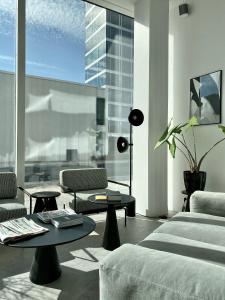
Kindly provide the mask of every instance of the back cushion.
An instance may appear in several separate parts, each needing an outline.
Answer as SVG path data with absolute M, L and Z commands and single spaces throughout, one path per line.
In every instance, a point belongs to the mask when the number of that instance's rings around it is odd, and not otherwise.
M 17 182 L 15 173 L 11 172 L 0 172 L 0 199 L 6 199 L 15 198 L 17 194 Z
M 64 170 L 60 171 L 59 177 L 60 181 L 60 184 L 67 187 L 75 192 L 81 191 L 98 189 L 102 189 L 106 188 L 108 184 L 107 182 L 107 178 L 106 169 L 102 168 L 91 168 L 87 169 L 74 169 Z

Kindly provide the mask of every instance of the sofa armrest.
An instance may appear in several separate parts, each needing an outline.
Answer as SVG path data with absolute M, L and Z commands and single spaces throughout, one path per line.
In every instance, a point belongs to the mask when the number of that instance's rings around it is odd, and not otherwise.
M 191 195 L 190 202 L 190 211 L 192 212 L 209 214 L 217 216 L 221 216 L 225 217 L 225 193 L 212 192 L 204 191 L 196 191 Z
M 180 300 L 207 299 L 214 299 L 215 295 L 219 299 L 223 299 L 225 290 L 224 282 L 225 278 L 225 270 L 221 266 L 204 261 L 189 257 L 129 244 L 125 244 L 112 252 L 100 263 L 100 300 L 119 300 L 140 299 L 144 300 L 153 299 Z

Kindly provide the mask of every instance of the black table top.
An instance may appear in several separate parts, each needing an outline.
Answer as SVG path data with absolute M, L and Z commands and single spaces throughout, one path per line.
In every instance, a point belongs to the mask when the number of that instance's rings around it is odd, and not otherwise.
M 89 234 L 95 229 L 96 225 L 94 221 L 90 218 L 86 216 L 83 216 L 83 224 L 67 228 L 62 229 L 58 229 L 51 224 L 46 224 L 42 222 L 38 219 L 37 214 L 26 215 L 26 219 L 31 219 L 39 225 L 49 229 L 49 231 L 40 235 L 34 236 L 30 238 L 13 243 L 6 244 L 9 246 L 21 248 L 34 248 L 48 246 L 53 246 L 60 245 L 81 239 Z
M 50 191 L 44 191 L 40 192 L 36 192 L 30 195 L 34 198 L 49 198 L 58 197 L 60 194 L 60 192 Z
M 126 205 L 135 201 L 135 198 L 132 196 L 124 194 L 121 193 L 121 201 L 116 201 L 100 200 L 95 200 L 95 195 L 92 195 L 88 197 L 88 200 L 96 204 L 111 205 L 116 205 L 121 206 Z

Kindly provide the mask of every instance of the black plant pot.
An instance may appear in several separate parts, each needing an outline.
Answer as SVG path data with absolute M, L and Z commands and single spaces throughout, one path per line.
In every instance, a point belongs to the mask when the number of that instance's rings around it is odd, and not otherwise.
M 206 172 L 202 171 L 196 172 L 184 171 L 184 182 L 186 191 L 189 195 L 198 190 L 204 190 L 206 181 Z

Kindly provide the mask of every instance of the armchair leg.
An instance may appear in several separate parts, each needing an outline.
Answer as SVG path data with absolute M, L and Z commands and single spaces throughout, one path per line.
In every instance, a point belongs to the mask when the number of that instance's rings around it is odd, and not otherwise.
M 130 217 L 135 217 L 136 213 L 135 202 L 134 200 L 133 202 L 128 204 L 127 207 L 127 215 Z
M 126 228 L 127 220 L 127 207 L 124 207 L 125 215 L 125 226 Z
M 30 195 L 30 214 L 32 214 L 32 197 Z

